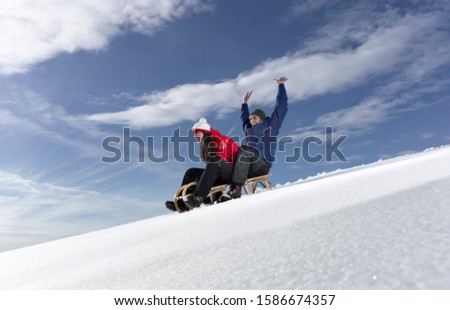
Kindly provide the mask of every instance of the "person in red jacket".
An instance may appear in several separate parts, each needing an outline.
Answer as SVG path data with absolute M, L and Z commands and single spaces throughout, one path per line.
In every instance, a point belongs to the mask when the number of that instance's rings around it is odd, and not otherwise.
M 191 168 L 186 171 L 183 178 L 182 186 L 191 182 L 198 182 L 198 183 L 192 194 L 184 201 L 178 203 L 179 207 L 184 211 L 189 210 L 189 207 L 194 208 L 199 207 L 207 197 L 212 187 L 219 185 L 230 183 L 232 178 L 233 168 L 236 161 L 239 147 L 230 137 L 223 135 L 218 131 L 212 128 L 207 122 L 205 118 L 200 118 L 199 122 L 195 123 L 192 129 L 192 133 L 197 141 L 200 145 L 200 154 L 202 159 L 206 164 L 206 168 Z M 172 211 L 177 211 L 173 201 L 166 201 L 166 207 Z

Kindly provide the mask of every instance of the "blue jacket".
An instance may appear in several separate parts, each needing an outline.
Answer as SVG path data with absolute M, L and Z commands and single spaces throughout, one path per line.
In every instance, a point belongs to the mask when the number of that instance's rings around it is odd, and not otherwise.
M 278 93 L 276 99 L 276 105 L 271 117 L 266 117 L 264 121 L 254 126 L 250 125 L 248 104 L 242 104 L 241 111 L 241 119 L 243 123 L 243 128 L 246 136 L 243 144 L 255 147 L 266 161 L 270 168 L 275 160 L 275 156 L 277 148 L 277 136 L 288 109 L 288 99 L 284 84 L 278 84 Z

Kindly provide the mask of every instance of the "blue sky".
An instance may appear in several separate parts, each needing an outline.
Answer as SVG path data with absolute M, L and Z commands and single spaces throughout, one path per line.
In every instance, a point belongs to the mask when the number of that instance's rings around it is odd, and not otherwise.
M 239 119 L 241 99 L 247 91 L 253 90 L 249 108 L 262 108 L 270 115 L 274 106 L 276 91 L 275 77 L 286 76 L 290 79 L 286 84 L 290 108 L 279 135 L 294 138 L 278 156 L 272 171 L 272 184 L 286 183 L 327 171 L 350 167 L 450 143 L 448 117 L 450 110 L 450 60 L 449 1 L 302 1 L 172 0 L 108 1 L 104 0 L 40 1 L 33 3 L 20 0 L 0 5 L 0 42 L 0 144 L 0 251 L 168 213 L 163 203 L 172 197 L 186 169 L 202 163 L 176 162 L 169 144 L 167 163 L 138 162 L 137 143 L 132 143 L 130 162 L 103 163 L 100 158 L 112 155 L 102 148 L 102 140 L 112 136 L 123 138 L 123 128 L 129 128 L 132 136 L 143 138 L 154 137 L 156 156 L 162 152 L 161 137 L 170 137 L 177 128 L 186 137 L 192 125 L 203 115 L 214 128 L 232 136 L 243 137 Z M 303 158 L 286 164 L 286 159 L 311 136 L 325 140 L 325 127 L 333 127 L 333 142 L 341 136 L 348 136 L 339 148 L 348 160 L 344 162 L 334 156 L 332 161 L 307 162 Z M 309 149 L 310 156 L 325 155 L 325 143 Z

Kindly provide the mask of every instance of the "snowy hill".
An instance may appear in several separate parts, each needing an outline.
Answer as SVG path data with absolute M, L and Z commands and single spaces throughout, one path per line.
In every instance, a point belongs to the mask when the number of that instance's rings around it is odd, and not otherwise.
M 211 207 L 204 207 L 185 214 L 171 214 L 113 228 L 3 253 L 0 254 L 0 289 L 450 289 L 450 147 L 443 147 L 418 154 L 401 157 L 312 179 Z

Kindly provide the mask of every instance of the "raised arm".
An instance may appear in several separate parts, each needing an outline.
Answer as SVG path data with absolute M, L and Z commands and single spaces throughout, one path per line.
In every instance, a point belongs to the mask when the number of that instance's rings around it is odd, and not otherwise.
M 279 77 L 281 78 L 274 79 L 278 85 L 278 92 L 276 98 L 276 105 L 271 117 L 271 122 L 270 126 L 274 135 L 278 135 L 278 132 L 287 113 L 288 107 L 288 99 L 286 91 L 284 84 L 288 79 L 285 77 Z
M 244 132 L 250 125 L 248 104 L 248 102 L 252 94 L 252 91 L 250 91 L 246 93 L 247 94 L 243 97 L 243 101 L 241 109 L 241 118 L 243 125 Z

